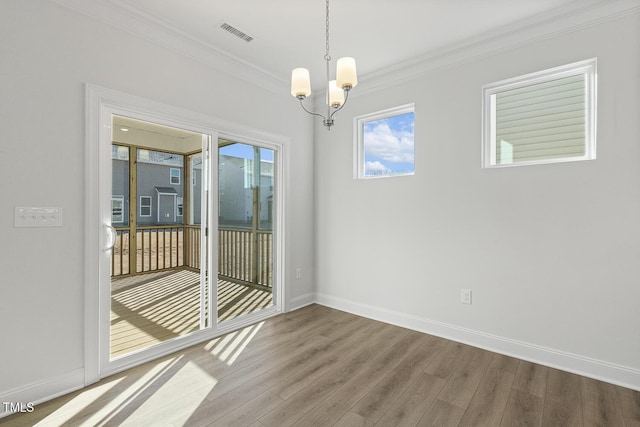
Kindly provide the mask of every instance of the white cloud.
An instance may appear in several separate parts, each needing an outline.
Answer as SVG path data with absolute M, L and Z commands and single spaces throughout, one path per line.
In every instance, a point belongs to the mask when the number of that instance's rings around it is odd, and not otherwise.
M 391 129 L 387 122 L 382 122 L 365 133 L 365 155 L 368 157 L 375 157 L 387 162 L 395 163 L 408 162 L 412 163 L 414 159 L 414 149 L 413 126 L 409 129 Z
M 390 174 L 392 171 L 379 161 L 372 162 L 368 160 L 365 164 L 365 175 L 377 175 Z

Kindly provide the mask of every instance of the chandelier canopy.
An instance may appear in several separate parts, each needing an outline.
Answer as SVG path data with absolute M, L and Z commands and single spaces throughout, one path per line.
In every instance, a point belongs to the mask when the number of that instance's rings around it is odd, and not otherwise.
M 326 0 L 326 51 L 324 57 L 326 65 L 326 89 L 327 111 L 326 116 L 309 110 L 305 107 L 303 102 L 305 98 L 311 95 L 311 88 L 309 70 L 305 68 L 296 68 L 292 71 L 291 86 L 291 94 L 298 99 L 303 110 L 310 114 L 318 116 L 323 118 L 323 124 L 329 131 L 334 122 L 333 117 L 337 112 L 343 108 L 347 101 L 350 90 L 357 85 L 357 77 L 355 60 L 351 57 L 344 57 L 337 60 L 336 67 L 336 80 L 330 80 L 330 64 L 331 58 L 330 54 L 329 33 L 329 0 Z

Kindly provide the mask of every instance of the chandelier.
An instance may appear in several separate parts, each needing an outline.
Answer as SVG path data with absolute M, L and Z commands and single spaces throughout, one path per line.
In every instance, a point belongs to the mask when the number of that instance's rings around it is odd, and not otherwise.
M 308 113 L 323 118 L 323 124 L 329 131 L 334 123 L 333 116 L 343 108 L 347 101 L 350 90 L 357 85 L 357 78 L 355 62 L 354 58 L 348 57 L 339 58 L 336 64 L 336 80 L 330 80 L 330 65 L 331 57 L 329 51 L 330 47 L 329 42 L 329 0 L 326 0 L 326 51 L 324 58 L 326 65 L 326 92 L 327 112 L 326 116 L 309 110 L 305 106 L 303 102 L 305 98 L 311 95 L 311 88 L 309 72 L 307 68 L 297 68 L 292 71 L 291 86 L 291 94 L 298 99 L 303 110 Z

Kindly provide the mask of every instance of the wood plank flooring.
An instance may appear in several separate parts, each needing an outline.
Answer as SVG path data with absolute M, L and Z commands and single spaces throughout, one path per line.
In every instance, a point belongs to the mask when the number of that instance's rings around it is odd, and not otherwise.
M 200 326 L 200 278 L 199 273 L 184 269 L 120 278 L 112 280 L 111 335 L 111 357 L 117 357 L 198 330 Z M 218 280 L 217 296 L 218 306 L 218 322 L 230 320 L 244 314 L 248 314 L 272 305 L 272 293 L 224 280 Z
M 34 412 L 0 419 L 0 425 L 79 426 L 248 426 L 252 427 L 287 426 L 493 426 L 640 426 L 640 392 L 631 390 L 413 331 L 363 318 L 318 305 L 312 305 L 265 321 L 105 379 L 90 387 L 36 406 Z

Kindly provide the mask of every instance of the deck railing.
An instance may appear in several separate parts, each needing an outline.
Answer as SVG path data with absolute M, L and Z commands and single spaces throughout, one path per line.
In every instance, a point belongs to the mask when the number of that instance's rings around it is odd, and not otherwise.
M 111 259 L 111 273 L 112 277 L 156 271 L 168 270 L 183 267 L 200 268 L 201 239 L 200 225 L 170 225 L 168 226 L 139 226 L 136 230 L 136 241 L 135 272 L 131 268 L 131 230 L 127 227 L 116 227 L 117 236 Z M 242 228 L 220 227 L 218 231 L 218 274 L 221 278 L 271 287 L 272 285 L 273 240 L 271 231 L 261 230 L 255 232 L 251 229 Z
M 272 283 L 273 240 L 271 231 L 259 230 L 255 232 L 251 229 L 242 228 L 220 227 L 218 234 L 218 273 L 221 277 L 270 287 Z

